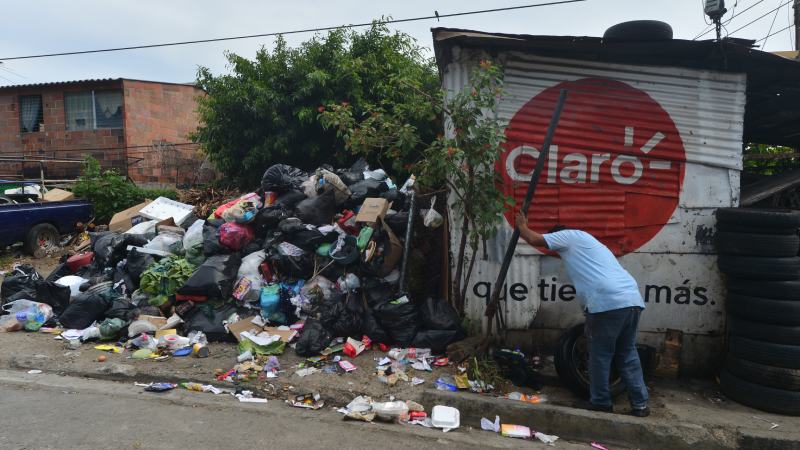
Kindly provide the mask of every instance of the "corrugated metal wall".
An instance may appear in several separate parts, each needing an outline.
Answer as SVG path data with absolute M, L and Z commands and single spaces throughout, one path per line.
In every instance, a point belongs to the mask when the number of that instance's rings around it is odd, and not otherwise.
M 508 123 L 506 153 L 496 169 L 503 172 L 505 192 L 521 199 L 546 130 L 559 88 L 571 91 L 554 142 L 558 148 L 556 156 L 551 152 L 528 220 L 541 230 L 557 221 L 592 232 L 617 253 L 622 264 L 635 276 L 649 305 L 640 325 L 645 332 L 659 333 L 668 328 L 715 338 L 715 346 L 724 327 L 724 287 L 718 272 L 712 243 L 715 208 L 738 204 L 746 78 L 742 75 L 668 67 L 653 67 L 546 58 L 508 51 L 497 57 L 505 72 L 505 94 L 496 116 Z M 511 329 L 562 329 L 582 320 L 574 293 L 559 260 L 522 243 L 506 280 L 505 316 Z M 506 219 L 496 235 L 479 254 L 467 299 L 468 316 L 481 320 L 512 228 Z M 470 71 L 486 55 L 482 52 L 454 47 L 451 61 L 443 71 L 443 87 L 452 92 L 466 85 Z M 454 246 L 461 236 L 455 226 L 450 233 Z

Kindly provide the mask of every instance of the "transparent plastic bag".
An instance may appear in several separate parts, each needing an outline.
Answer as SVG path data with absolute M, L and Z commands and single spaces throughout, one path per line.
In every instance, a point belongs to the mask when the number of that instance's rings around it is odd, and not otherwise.
M 183 237 L 176 233 L 164 232 L 155 237 L 155 238 L 143 246 L 144 248 L 166 252 L 178 255 L 183 254 Z
M 8 303 L 2 306 L 3 311 L 10 313 L 6 316 L 0 317 L 0 328 L 13 321 L 19 322 L 27 331 L 37 331 L 45 323 L 53 317 L 53 311 L 50 305 L 29 300 L 18 300 Z
M 442 225 L 444 220 L 442 216 L 435 209 L 436 196 L 432 200 L 430 209 L 426 210 L 424 214 L 424 220 L 423 222 L 426 227 L 434 229 Z

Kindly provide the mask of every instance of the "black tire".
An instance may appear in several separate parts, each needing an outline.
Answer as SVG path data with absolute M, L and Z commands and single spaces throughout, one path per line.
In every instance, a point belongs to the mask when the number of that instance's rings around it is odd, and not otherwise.
M 673 37 L 673 31 L 670 25 L 664 22 L 653 20 L 636 20 L 617 24 L 607 29 L 602 38 L 607 41 L 658 41 L 671 40 Z
M 800 392 L 796 392 L 768 387 L 746 381 L 732 374 L 728 370 L 723 370 L 720 375 L 720 386 L 721 390 L 725 395 L 738 402 L 764 411 L 781 414 L 792 415 L 800 415 Z
M 800 210 L 780 209 L 740 208 L 719 208 L 716 212 L 716 216 L 718 223 L 722 222 L 753 227 L 753 229 L 768 228 L 796 228 L 800 227 Z
M 797 256 L 800 245 L 800 236 L 796 235 L 773 235 L 767 234 L 745 233 L 717 232 L 716 240 L 718 253 L 723 254 L 778 257 L 786 257 Z
M 775 367 L 756 363 L 729 355 L 727 358 L 725 368 L 733 374 L 744 380 L 765 386 L 792 391 L 800 391 L 800 370 Z
M 728 323 L 728 328 L 731 334 L 747 338 L 780 344 L 793 345 L 800 345 L 800 326 L 788 326 L 776 325 L 768 323 L 760 323 L 733 316 L 729 316 Z
M 800 280 L 778 281 L 749 280 L 743 279 L 729 279 L 727 283 L 728 291 L 755 297 L 789 300 L 800 300 Z
M 777 325 L 796 326 L 800 326 L 800 301 L 767 299 L 758 297 L 752 297 L 734 293 L 729 293 L 727 299 L 727 307 L 729 312 L 737 317 L 757 322 Z M 800 340 L 796 343 L 800 346 Z
M 586 349 L 586 340 L 584 336 L 584 324 L 578 324 L 567 330 L 559 339 L 554 355 L 554 365 L 561 381 L 576 395 L 583 398 L 589 398 L 590 392 L 589 387 L 588 364 L 588 349 Z M 613 369 L 609 385 L 609 389 L 613 398 L 625 392 L 625 385 Z
M 25 243 L 25 250 L 34 257 L 39 258 L 46 256 L 46 253 L 57 248 L 59 244 L 60 235 L 58 231 L 53 225 L 46 223 L 34 225 L 29 231 Z
M 720 271 L 730 276 L 748 279 L 767 280 L 795 280 L 800 279 L 800 257 L 791 257 L 781 258 L 765 257 L 730 255 L 720 255 L 718 259 L 718 263 Z
M 786 235 L 797 234 L 799 228 L 795 227 L 768 227 L 752 225 L 744 225 L 736 223 L 726 222 L 717 222 L 717 230 L 719 231 L 741 233 L 755 233 L 773 235 Z
M 800 369 L 800 346 L 779 344 L 761 341 L 745 338 L 738 336 L 730 336 L 729 348 L 731 354 L 740 358 L 750 361 L 766 365 L 794 369 Z

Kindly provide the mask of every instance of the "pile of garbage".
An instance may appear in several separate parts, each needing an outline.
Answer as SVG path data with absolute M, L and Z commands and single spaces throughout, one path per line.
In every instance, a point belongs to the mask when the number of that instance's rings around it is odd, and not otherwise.
M 311 173 L 279 163 L 266 169 L 258 190 L 222 203 L 205 218 L 196 218 L 194 207 L 162 197 L 119 213 L 112 220 L 107 231 L 90 233 L 91 251 L 65 256 L 58 267 L 45 279 L 27 264 L 18 266 L 4 278 L 0 292 L 3 314 L 0 318 L 0 331 L 29 330 L 59 325 L 62 338 L 77 345 L 94 338 L 137 350 L 133 357 L 160 358 L 183 352 L 201 356 L 208 341 L 237 341 L 241 355 L 278 355 L 291 345 L 299 356 L 311 357 L 339 344 L 350 353 L 371 346 L 430 349 L 438 355 L 451 343 L 464 338 L 458 315 L 447 302 L 434 298 L 412 299 L 401 284 L 404 253 L 417 213 L 413 212 L 414 177 L 400 187 L 382 170 L 370 170 L 362 160 L 346 170 L 322 167 Z M 419 221 L 430 227 L 441 226 L 441 216 L 431 207 Z

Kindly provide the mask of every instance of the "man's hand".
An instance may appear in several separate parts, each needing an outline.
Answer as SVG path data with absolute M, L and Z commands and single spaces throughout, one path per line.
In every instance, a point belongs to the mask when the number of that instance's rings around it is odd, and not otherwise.
M 516 227 L 522 231 L 523 231 L 528 228 L 528 223 L 527 216 L 525 215 L 520 211 L 516 213 L 515 219 Z

